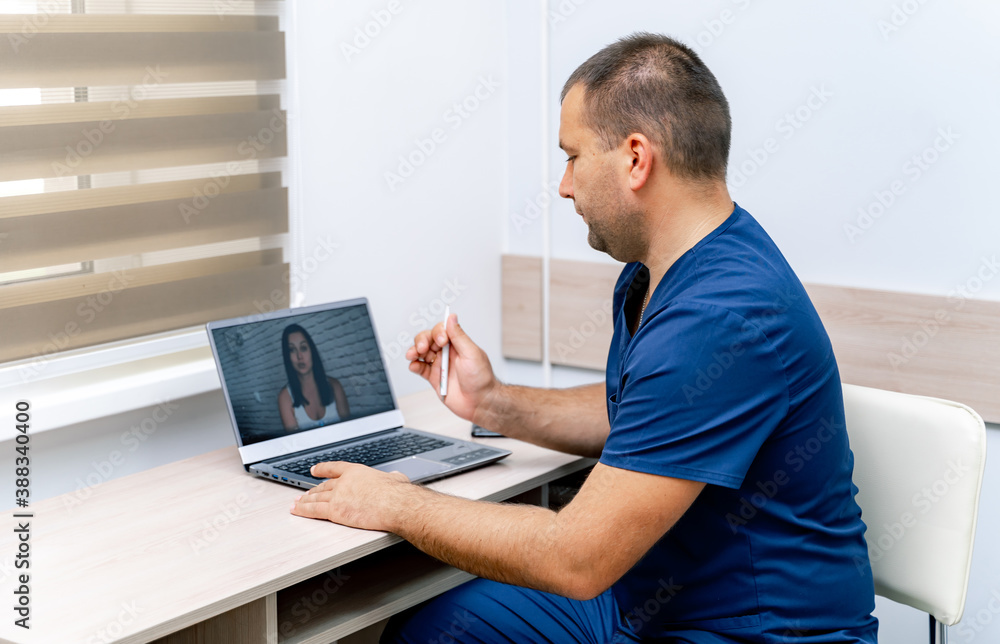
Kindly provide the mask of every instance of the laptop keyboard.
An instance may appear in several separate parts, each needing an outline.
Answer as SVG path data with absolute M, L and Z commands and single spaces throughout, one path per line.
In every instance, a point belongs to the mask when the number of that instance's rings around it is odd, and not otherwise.
M 450 442 L 416 434 L 404 433 L 350 447 L 325 451 L 321 453 L 315 453 L 299 460 L 279 465 L 277 467 L 297 474 L 309 476 L 310 467 L 318 462 L 333 461 L 343 461 L 362 464 L 370 466 L 430 451 L 454 444 Z

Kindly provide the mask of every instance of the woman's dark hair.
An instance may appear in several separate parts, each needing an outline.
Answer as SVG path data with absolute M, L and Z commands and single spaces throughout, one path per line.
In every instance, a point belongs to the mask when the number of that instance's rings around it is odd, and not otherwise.
M 309 346 L 312 362 L 312 371 L 323 406 L 329 406 L 334 401 L 334 393 L 326 374 L 321 358 L 314 342 L 308 332 L 298 324 L 291 324 L 284 328 L 282 336 L 282 354 L 290 392 L 292 397 L 293 407 L 304 406 L 310 403 L 303 396 L 297 371 L 293 367 L 288 346 L 288 339 L 291 334 L 297 332 L 303 335 Z

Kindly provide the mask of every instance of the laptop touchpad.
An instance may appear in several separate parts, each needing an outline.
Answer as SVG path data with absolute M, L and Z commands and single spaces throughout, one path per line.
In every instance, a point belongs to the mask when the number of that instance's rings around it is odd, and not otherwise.
M 402 460 L 375 466 L 375 469 L 388 472 L 393 471 L 398 471 L 403 473 L 412 481 L 416 480 L 442 472 L 452 468 L 447 465 L 417 457 L 412 457 Z

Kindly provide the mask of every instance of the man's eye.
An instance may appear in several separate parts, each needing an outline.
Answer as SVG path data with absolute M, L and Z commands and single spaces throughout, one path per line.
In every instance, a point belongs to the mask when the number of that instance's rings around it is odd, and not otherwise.
M 566 162 L 567 163 L 573 162 L 576 157 L 575 155 L 573 156 L 571 156 L 567 157 Z

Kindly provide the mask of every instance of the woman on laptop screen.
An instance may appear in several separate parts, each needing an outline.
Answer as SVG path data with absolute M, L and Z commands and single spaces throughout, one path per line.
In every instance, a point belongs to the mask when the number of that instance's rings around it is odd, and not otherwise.
M 290 324 L 283 330 L 282 339 L 283 360 L 288 382 L 278 393 L 278 405 L 283 425 L 286 430 L 303 430 L 347 420 L 350 412 L 344 388 L 335 378 L 327 376 L 321 358 L 311 337 L 299 324 Z

